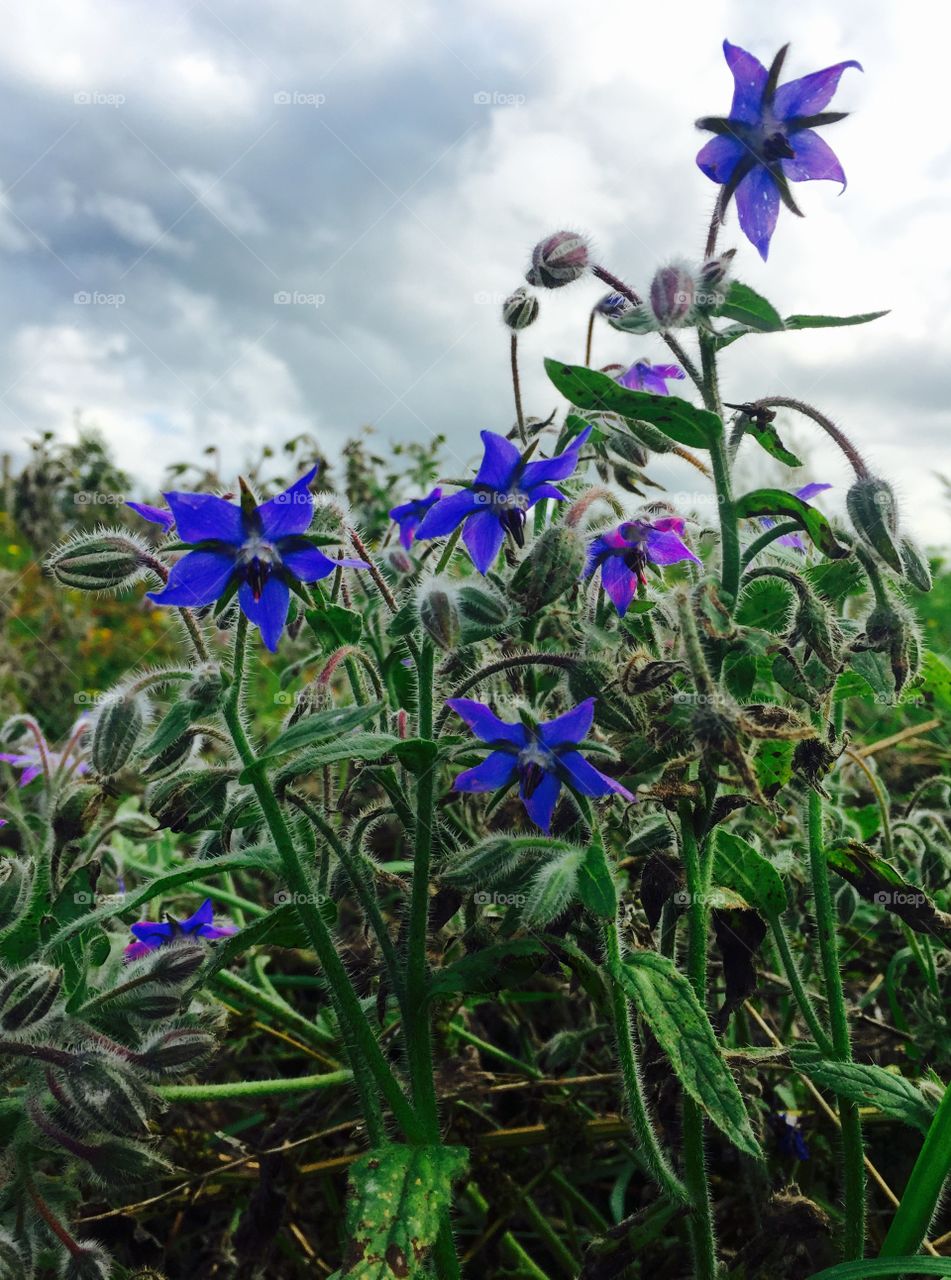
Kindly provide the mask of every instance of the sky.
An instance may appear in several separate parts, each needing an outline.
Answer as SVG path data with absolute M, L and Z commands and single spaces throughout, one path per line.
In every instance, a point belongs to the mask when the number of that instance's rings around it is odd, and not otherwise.
M 71 433 L 76 410 L 99 425 L 145 497 L 156 493 L 164 467 L 217 445 L 237 473 L 261 447 L 309 430 L 332 459 L 352 433 L 370 424 L 381 442 L 447 436 L 449 476 L 476 456 L 480 429 L 509 430 L 514 411 L 500 301 L 520 283 L 534 242 L 564 226 L 590 235 L 598 260 L 644 292 L 658 264 L 699 256 L 716 189 L 696 168 L 697 116 L 727 113 L 733 85 L 720 49 L 724 36 L 768 60 L 788 39 L 790 77 L 855 57 L 865 72 L 846 71 L 833 106 L 853 113 L 826 133 L 849 177 L 848 189 L 823 181 L 798 186 L 804 220 L 783 212 L 765 265 L 729 219 L 720 246 L 737 246 L 736 273 L 784 312 L 858 313 L 890 307 L 889 316 L 863 327 L 745 338 L 722 355 L 724 397 L 735 402 L 778 393 L 810 401 L 834 418 L 900 496 L 906 528 L 931 545 L 951 544 L 951 519 L 936 472 L 951 473 L 949 392 L 951 144 L 946 126 L 948 10 L 919 0 L 799 0 L 795 5 L 726 0 L 648 6 L 624 0 L 582 6 L 561 0 L 351 1 L 345 6 L 292 0 L 33 0 L 6 13 L 0 52 L 0 431 L 4 450 L 19 455 L 37 430 Z M 542 296 L 539 320 L 520 339 L 525 410 L 544 418 L 561 402 L 543 374 L 543 356 L 581 360 L 588 310 L 604 289 L 591 279 Z M 840 511 L 851 472 L 842 455 L 807 423 L 784 431 L 807 465 L 790 479 L 831 481 L 825 509 Z M 594 362 L 665 358 L 661 342 L 598 328 Z M 703 503 L 695 471 L 664 459 L 649 469 L 685 505 Z M 749 440 L 741 456 L 746 473 L 759 475 Z

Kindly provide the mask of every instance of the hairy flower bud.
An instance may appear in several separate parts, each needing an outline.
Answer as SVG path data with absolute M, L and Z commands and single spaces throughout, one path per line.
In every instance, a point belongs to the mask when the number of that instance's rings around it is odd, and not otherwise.
M 437 578 L 423 584 L 418 592 L 417 605 L 421 625 L 436 645 L 447 651 L 453 650 L 459 643 L 461 632 L 461 620 L 454 587 Z
M 50 1013 L 62 987 L 63 971 L 40 964 L 31 964 L 10 974 L 0 986 L 0 1027 L 4 1032 L 9 1033 L 37 1027 Z
M 830 671 L 838 671 L 841 664 L 844 645 L 844 637 L 832 612 L 815 596 L 810 593 L 800 595 L 798 608 L 789 643 L 803 642 Z
M 47 1083 L 53 1096 L 63 1112 L 80 1132 L 89 1130 L 104 1131 L 120 1137 L 137 1138 L 149 1133 L 149 1115 L 158 1100 L 151 1090 L 134 1076 L 130 1069 L 110 1054 L 84 1054 L 74 1069 L 52 1070 L 47 1073 Z
M 910 537 L 904 536 L 900 544 L 900 555 L 905 574 L 910 582 L 921 591 L 926 592 L 931 591 L 933 583 L 930 566 L 926 555 L 920 546 Z
M 0 928 L 4 928 L 15 919 L 25 902 L 27 893 L 31 880 L 31 865 L 24 860 L 4 856 L 0 862 Z
M 642 468 L 646 466 L 649 458 L 648 449 L 626 429 L 611 430 L 607 436 L 607 445 L 609 449 L 635 468 Z
M 104 699 L 98 708 L 92 726 L 90 759 L 94 769 L 102 778 L 114 775 L 127 764 L 139 740 L 149 712 L 148 702 L 143 695 L 121 690 Z
M 896 498 L 890 485 L 883 479 L 869 476 L 857 480 L 848 491 L 846 499 L 847 509 L 853 525 L 860 538 L 887 564 L 897 573 L 901 574 L 904 570 L 898 544 L 898 510 Z
M 603 296 L 593 309 L 599 314 L 609 319 L 616 319 L 623 315 L 635 305 L 623 294 L 616 292 L 612 292 Z
M 401 548 L 391 548 L 387 553 L 387 561 L 391 569 L 396 573 L 402 575 L 412 573 L 415 567 L 411 558 L 407 552 Z
M 532 616 L 556 600 L 577 583 L 584 569 L 587 551 L 586 542 L 579 530 L 562 523 L 548 527 L 535 541 L 529 553 L 517 568 L 511 583 L 514 598 L 527 616 Z
M 224 675 L 220 667 L 213 663 L 207 663 L 200 667 L 194 679 L 186 686 L 183 697 L 195 703 L 205 712 L 215 711 L 220 705 L 222 694 L 226 686 Z
M 693 308 L 695 291 L 693 275 L 685 266 L 674 264 L 657 269 L 650 287 L 650 306 L 658 327 L 663 330 L 677 327 L 684 324 Z
M 175 832 L 191 834 L 208 829 L 219 819 L 224 810 L 229 779 L 229 773 L 211 769 L 202 769 L 187 772 L 157 783 L 146 796 L 149 811 L 159 824 Z
M 731 249 L 721 254 L 706 259 L 701 266 L 697 276 L 698 290 L 708 290 L 715 289 L 725 282 L 732 268 L 732 262 L 737 250 Z
M 589 265 L 589 246 L 585 238 L 577 233 L 569 231 L 559 231 L 537 244 L 533 250 L 531 266 L 525 275 L 528 283 L 537 287 L 558 288 L 573 282 L 584 275 Z
M 535 321 L 539 312 L 539 303 L 537 297 L 529 292 L 525 286 L 520 286 L 503 302 L 502 309 L 503 322 L 514 331 L 518 331 L 527 327 Z
M 206 955 L 205 948 L 199 943 L 186 940 L 179 940 L 148 953 L 141 962 L 147 967 L 150 977 L 154 982 L 172 986 L 183 984 L 193 977 L 204 962 Z
M 462 624 L 462 641 L 467 644 L 494 635 L 510 620 L 510 610 L 508 604 L 496 591 L 486 584 L 467 584 L 457 589 L 457 602 Z
M 149 1073 L 158 1076 L 187 1073 L 194 1070 L 214 1052 L 216 1045 L 215 1037 L 196 1028 L 181 1027 L 155 1034 L 146 1040 L 140 1052 L 132 1055 L 132 1060 Z
M 92 591 L 117 591 L 131 586 L 137 579 L 147 561 L 147 553 L 143 544 L 131 534 L 120 531 L 101 530 L 93 533 L 81 533 L 72 537 L 51 553 L 46 562 L 46 568 L 61 585 L 73 589 Z
M 143 777 L 151 780 L 162 779 L 176 773 L 182 765 L 187 762 L 195 747 L 196 736 L 190 731 L 183 734 L 162 751 L 152 758 L 142 771 Z
M 102 803 L 102 791 L 97 787 L 90 784 L 80 784 L 71 786 L 57 797 L 52 815 L 52 828 L 58 846 L 60 847 L 72 840 L 81 839 L 88 831 L 95 820 Z

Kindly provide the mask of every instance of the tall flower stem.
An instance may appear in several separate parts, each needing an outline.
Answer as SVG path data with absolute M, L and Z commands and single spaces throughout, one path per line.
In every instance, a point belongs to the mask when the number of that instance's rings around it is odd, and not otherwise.
M 723 602 L 732 612 L 739 591 L 740 569 L 740 545 L 729 455 L 724 435 L 721 428 L 710 443 L 711 461 L 719 510 L 721 541 L 721 584 L 725 598 Z M 714 341 L 709 334 L 699 333 L 702 373 L 702 391 L 705 407 L 722 419 L 722 406 L 720 398 Z
M 517 332 L 513 330 L 510 341 L 510 358 L 518 433 L 522 443 L 527 443 L 521 395 L 518 361 L 518 339 Z
M 842 983 L 836 934 L 836 923 L 823 836 L 822 800 L 818 792 L 812 791 L 809 796 L 807 817 L 810 869 L 820 954 L 830 1018 L 830 1026 L 834 1059 L 843 1062 L 852 1061 L 851 1045 Z M 846 1261 L 864 1257 L 865 1231 L 865 1182 L 863 1142 L 858 1104 L 841 1097 L 838 1102 L 843 1144 L 845 1219 L 843 1246 Z

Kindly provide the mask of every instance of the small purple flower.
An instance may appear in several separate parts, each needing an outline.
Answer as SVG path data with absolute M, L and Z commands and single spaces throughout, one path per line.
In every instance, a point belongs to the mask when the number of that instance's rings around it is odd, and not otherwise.
M 174 492 L 165 494 L 181 540 L 194 546 L 173 568 L 164 591 L 147 593 L 159 605 L 195 608 L 207 605 L 237 590 L 239 604 L 249 621 L 259 628 L 263 642 L 273 653 L 276 649 L 286 621 L 291 589 L 299 590 L 299 583 L 320 580 L 339 567 L 368 568 L 365 561 L 357 559 L 330 560 L 305 536 L 312 522 L 314 503 L 308 487 L 316 472 L 316 466 L 282 493 L 257 506 L 244 484 L 240 506 L 213 495 Z
M 577 747 L 587 737 L 593 722 L 595 698 L 589 698 L 570 711 L 552 721 L 530 727 L 522 722 L 503 722 L 485 705 L 473 700 L 461 698 L 447 700 L 447 705 L 457 713 L 478 738 L 493 748 L 482 763 L 461 773 L 454 781 L 453 790 L 464 792 L 486 792 L 496 790 L 518 780 L 521 799 L 530 818 L 543 831 L 548 832 L 562 785 L 566 784 L 584 796 L 602 796 L 614 793 L 633 803 L 636 798 L 619 783 L 603 774 L 580 755 Z
M 127 501 L 125 505 L 149 522 L 161 526 L 165 532 L 170 531 L 174 524 L 174 517 L 169 510 L 149 505 Z
M 666 396 L 670 394 L 666 385 L 667 380 L 675 379 L 682 380 L 685 376 L 684 371 L 677 365 L 654 365 L 647 361 L 639 361 L 630 366 L 627 370 L 615 379 L 619 384 L 629 389 L 642 391 L 657 395 Z
M 809 1150 L 800 1126 L 798 1114 L 794 1112 L 781 1111 L 771 1114 L 769 1118 L 776 1137 L 778 1150 L 781 1155 L 801 1161 L 809 1160 Z
M 802 216 L 791 195 L 788 183 L 812 180 L 835 180 L 846 186 L 845 175 L 835 154 L 814 129 L 843 119 L 847 113 L 826 111 L 845 69 L 862 67 L 856 60 L 845 61 L 780 86 L 778 82 L 788 45 L 779 50 L 768 71 L 755 56 L 724 40 L 724 55 L 736 81 L 729 118 L 707 117 L 697 121 L 698 127 L 716 134 L 700 151 L 696 160 L 703 173 L 724 187 L 721 199 L 723 209 L 735 194 L 740 227 L 765 261 L 778 216 L 780 200 L 796 215 Z
M 806 502 L 820 493 L 833 487 L 828 483 L 810 483 L 795 491 L 795 496 Z M 778 544 L 792 548 L 801 552 L 805 552 L 805 545 L 799 534 L 786 534 L 775 540 Z M 762 528 L 768 530 L 776 526 L 776 520 L 770 516 L 762 516 L 759 521 Z
M 480 468 L 471 485 L 448 497 L 440 499 L 425 515 L 416 532 L 416 540 L 440 537 L 452 532 L 462 521 L 466 521 L 462 537 L 478 571 L 484 575 L 494 562 L 507 532 L 521 548 L 524 544 L 524 528 L 527 510 L 541 499 L 564 500 L 564 495 L 552 482 L 567 479 L 576 467 L 580 451 L 592 431 L 589 426 L 576 437 L 564 452 L 548 459 L 530 461 L 505 437 L 489 431 L 480 432 L 485 451 Z
M 185 937 L 196 937 L 212 940 L 230 936 L 237 932 L 236 927 L 230 924 L 214 925 L 212 900 L 207 898 L 193 915 L 182 921 L 177 920 L 167 913 L 165 922 L 140 921 L 130 927 L 135 940 L 125 947 L 124 952 L 127 961 L 135 960 L 160 947 Z
M 584 576 L 590 576 L 600 567 L 603 587 L 622 617 L 626 613 L 640 584 L 647 586 L 647 564 L 664 566 L 690 559 L 699 564 L 699 559 L 681 539 L 686 522 L 680 517 L 667 517 L 652 522 L 637 520 L 623 523 L 616 529 L 598 537 L 590 544 Z
M 425 515 L 442 497 L 442 488 L 436 487 L 424 498 L 409 501 L 390 510 L 389 515 L 399 526 L 399 541 L 406 550 L 410 548 L 419 525 Z
M 88 772 L 89 764 L 85 757 L 84 737 L 88 728 L 88 715 L 84 712 L 74 724 L 62 749 L 58 751 L 51 747 L 35 722 L 28 718 L 27 722 L 33 738 L 18 751 L 10 753 L 0 753 L 0 760 L 22 771 L 19 780 L 19 787 L 26 787 L 37 777 L 48 772 L 47 782 L 55 774 L 60 771 L 67 775 L 81 776 Z
M 633 308 L 631 301 L 623 294 L 616 292 L 611 292 L 604 295 L 595 306 L 594 310 L 601 315 L 611 319 L 615 319 L 625 314 Z

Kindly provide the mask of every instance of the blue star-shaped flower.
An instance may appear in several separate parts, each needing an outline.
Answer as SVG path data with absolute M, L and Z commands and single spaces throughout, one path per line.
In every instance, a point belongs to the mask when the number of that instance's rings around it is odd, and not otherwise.
M 519 546 L 524 546 L 525 512 L 542 499 L 563 500 L 565 495 L 551 482 L 567 479 L 576 467 L 580 450 L 592 431 L 590 427 L 580 433 L 564 452 L 548 459 L 530 461 L 505 437 L 489 431 L 480 432 L 485 451 L 480 468 L 471 485 L 436 503 L 424 517 L 416 532 L 416 540 L 445 536 L 465 520 L 463 540 L 478 571 L 484 575 L 495 561 L 507 532 Z
M 698 127 L 716 134 L 699 152 L 696 163 L 709 178 L 725 187 L 721 197 L 722 209 L 735 194 L 740 227 L 765 261 L 782 200 L 791 211 L 801 216 L 787 183 L 811 180 L 835 180 L 846 186 L 845 176 L 837 157 L 814 128 L 842 120 L 847 113 L 825 111 L 846 68 L 863 69 L 856 60 L 845 61 L 780 86 L 778 82 L 788 45 L 779 50 L 768 71 L 753 55 L 724 40 L 724 54 L 736 82 L 729 118 L 707 117 L 697 121 Z
M 654 365 L 647 361 L 639 361 L 630 366 L 626 371 L 616 377 L 616 382 L 629 389 L 642 391 L 652 394 L 666 396 L 670 394 L 665 382 L 672 379 L 683 380 L 686 374 L 678 365 Z
M 409 501 L 390 510 L 389 517 L 399 525 L 399 540 L 404 549 L 409 550 L 420 523 L 426 514 L 442 497 L 442 488 L 436 487 L 426 497 Z
M 467 792 L 486 792 L 500 789 L 518 778 L 521 799 L 529 816 L 538 827 L 547 833 L 563 783 L 585 796 L 603 796 L 614 792 L 631 803 L 636 798 L 619 783 L 603 774 L 583 757 L 577 748 L 589 733 L 593 721 L 595 698 L 590 698 L 554 720 L 531 727 L 523 723 L 502 722 L 486 705 L 474 700 L 461 698 L 447 700 L 447 705 L 455 711 L 481 740 L 493 748 L 482 763 L 460 774 L 454 781 L 453 790 Z
M 231 924 L 214 925 L 212 899 L 206 899 L 194 914 L 181 922 L 167 914 L 164 922 L 141 921 L 129 927 L 135 940 L 125 947 L 124 952 L 127 961 L 137 959 L 151 951 L 184 937 L 196 937 L 212 940 L 234 935 L 238 930 Z
M 641 520 L 627 522 L 595 539 L 590 545 L 584 576 L 589 576 L 600 567 L 603 587 L 622 617 L 633 600 L 638 584 L 647 585 L 646 568 L 649 563 L 660 566 L 670 565 L 688 559 L 700 563 L 699 559 L 681 539 L 686 522 L 680 517 L 668 517 L 652 522 Z
M 195 547 L 174 565 L 164 591 L 147 593 L 159 605 L 195 608 L 210 604 L 236 588 L 240 606 L 251 623 L 259 628 L 265 645 L 275 652 L 287 618 L 290 588 L 326 577 L 340 566 L 366 568 L 366 562 L 358 559 L 331 560 L 304 536 L 312 521 L 314 503 L 308 487 L 316 473 L 316 467 L 280 494 L 259 506 L 244 486 L 240 506 L 213 495 L 173 492 L 164 494 L 182 541 Z

